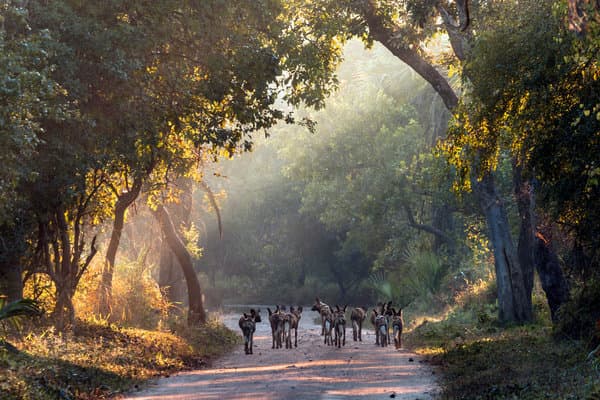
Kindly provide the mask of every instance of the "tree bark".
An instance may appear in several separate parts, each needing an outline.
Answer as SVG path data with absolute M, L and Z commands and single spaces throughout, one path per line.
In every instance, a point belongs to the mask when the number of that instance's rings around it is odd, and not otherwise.
M 395 32 L 386 26 L 377 11 L 377 7 L 374 0 L 367 0 L 363 2 L 363 16 L 369 28 L 369 32 L 373 39 L 381 43 L 393 54 L 405 63 L 430 84 L 442 99 L 447 109 L 451 111 L 455 109 L 458 104 L 458 96 L 452 88 L 445 77 L 431 64 L 418 54 L 415 50 L 408 47 L 396 39 L 402 36 L 402 32 Z
M 185 278 L 182 268 L 179 263 L 163 233 L 163 239 L 160 246 L 159 275 L 158 284 L 166 299 L 171 303 L 176 303 L 185 304 L 186 287 Z
M 202 293 L 199 281 L 194 269 L 192 259 L 183 242 L 177 233 L 170 216 L 166 209 L 160 204 L 154 214 L 160 224 L 167 242 L 172 251 L 175 255 L 183 271 L 187 284 L 189 305 L 188 318 L 188 326 L 195 326 L 206 322 L 206 315 L 203 304 Z
M 535 209 L 535 194 L 533 185 L 522 177 L 522 167 L 514 164 L 514 184 L 521 225 L 518 246 L 519 261 L 522 267 L 525 279 L 525 286 L 530 300 L 533 287 L 534 271 L 537 271 L 550 309 L 552 322 L 556 322 L 558 318 L 558 308 L 569 299 L 569 288 L 561 267 L 558 257 L 547 239 L 537 231 L 537 219 Z
M 107 249 L 106 258 L 102 275 L 101 282 L 98 289 L 99 297 L 99 315 L 107 316 L 111 314 L 112 291 L 112 284 L 117 251 L 119 246 L 124 224 L 125 213 L 128 208 L 138 197 L 141 189 L 142 183 L 141 178 L 135 178 L 131 190 L 118 196 L 115 206 L 115 211 L 113 224 L 113 228 L 109 244 Z
M 21 266 L 16 262 L 12 262 L 8 261 L 0 262 L 0 296 L 5 296 L 8 303 L 22 299 L 23 295 L 22 272 Z
M 518 165 L 514 161 L 513 166 L 513 182 L 514 192 L 520 219 L 520 225 L 519 238 L 517 248 L 517 252 L 520 265 L 523 272 L 525 289 L 529 303 L 531 302 L 531 298 L 534 281 L 534 254 L 535 246 L 536 220 L 534 189 L 532 185 L 529 181 L 524 179 L 522 172 L 522 166 Z
M 436 241 L 446 243 L 450 247 L 454 247 L 455 243 L 454 239 L 445 232 L 432 225 L 421 224 L 416 222 L 412 213 L 410 206 L 406 202 L 403 206 L 405 210 L 407 217 L 409 226 L 413 227 L 413 228 L 427 232 L 434 235 Z
M 499 304 L 499 318 L 502 322 L 515 323 L 531 322 L 533 316 L 530 295 L 528 297 L 524 278 L 512 240 L 507 216 L 501 199 L 497 192 L 492 174 L 486 174 L 481 181 L 475 182 L 475 189 L 487 221 L 490 240 L 493 247 Z
M 550 309 L 552 321 L 557 322 L 559 318 L 559 307 L 569 300 L 569 288 L 561 267 L 559 260 L 557 256 L 551 247 L 549 242 L 544 238 L 542 234 L 537 233 L 535 239 L 535 266 L 541 281 L 542 287 L 546 295 L 547 301 Z

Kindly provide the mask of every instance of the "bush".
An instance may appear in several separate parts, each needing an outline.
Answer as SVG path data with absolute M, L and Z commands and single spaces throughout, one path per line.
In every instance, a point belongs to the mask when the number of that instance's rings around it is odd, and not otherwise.
M 590 347 L 600 345 L 600 280 L 593 279 L 572 290 L 571 296 L 571 300 L 562 306 L 559 311 L 559 320 L 555 328 L 556 335 L 560 337 L 566 337 L 572 339 L 580 339 L 588 342 Z
M 150 272 L 151 268 L 139 260 L 121 263 L 116 266 L 113 278 L 111 313 L 109 320 L 126 326 L 148 329 L 156 328 L 161 320 L 165 319 L 171 306 L 165 299 Z M 98 294 L 97 290 L 100 279 L 100 263 L 96 263 L 83 277 L 74 300 L 74 305 L 76 309 L 76 315 L 84 316 L 93 321 L 93 316 L 97 314 Z

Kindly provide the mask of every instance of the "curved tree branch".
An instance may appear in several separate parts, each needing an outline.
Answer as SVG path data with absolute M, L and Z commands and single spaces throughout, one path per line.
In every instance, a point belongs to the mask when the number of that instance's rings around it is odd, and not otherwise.
M 414 218 L 411 208 L 408 204 L 404 203 L 403 206 L 405 210 L 408 220 L 409 225 L 414 228 L 430 233 L 436 236 L 451 246 L 455 246 L 455 240 L 450 236 L 441 230 L 429 225 L 417 223 Z
M 458 104 L 458 97 L 456 93 L 452 88 L 446 78 L 432 65 L 419 55 L 417 51 L 399 42 L 398 37 L 402 37 L 401 29 L 397 27 L 393 28 L 386 26 L 382 18 L 377 12 L 377 7 L 374 0 L 365 0 L 361 7 L 365 21 L 369 29 L 370 35 L 377 41 L 381 43 L 393 54 L 409 66 L 429 83 L 440 96 L 448 110 L 454 110 Z
M 203 181 L 201 181 L 200 184 L 201 187 L 207 194 L 212 207 L 214 208 L 217 216 L 218 225 L 220 237 L 222 240 L 223 234 L 222 221 L 220 212 L 220 208 L 219 208 L 214 195 L 212 191 L 208 185 Z

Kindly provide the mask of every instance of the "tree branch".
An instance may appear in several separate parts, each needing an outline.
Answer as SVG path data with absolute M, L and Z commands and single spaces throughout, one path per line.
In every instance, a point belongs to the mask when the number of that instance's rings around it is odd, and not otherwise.
M 452 246 L 456 245 L 455 244 L 455 240 L 450 236 L 441 230 L 429 225 L 417 223 L 414 218 L 412 210 L 408 204 L 404 203 L 403 206 L 405 210 L 408 220 L 409 225 L 414 228 L 420 230 L 430 233 L 438 237 L 445 242 Z
M 455 109 L 458 104 L 458 97 L 444 76 L 414 50 L 399 42 L 398 38 L 403 36 L 399 27 L 391 28 L 386 25 L 381 17 L 377 12 L 377 7 L 374 0 L 366 0 L 361 8 L 371 36 L 377 41 L 381 43 L 391 52 L 410 67 L 428 82 L 441 97 L 446 107 L 450 110 Z

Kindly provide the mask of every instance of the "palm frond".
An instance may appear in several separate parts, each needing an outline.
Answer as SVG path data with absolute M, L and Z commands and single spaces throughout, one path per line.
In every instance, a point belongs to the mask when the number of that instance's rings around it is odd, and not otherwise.
M 6 305 L 4 300 L 0 300 L 0 321 L 12 319 L 20 317 L 29 316 L 36 316 L 42 313 L 38 302 L 34 300 L 30 299 L 20 299 L 7 304 Z

